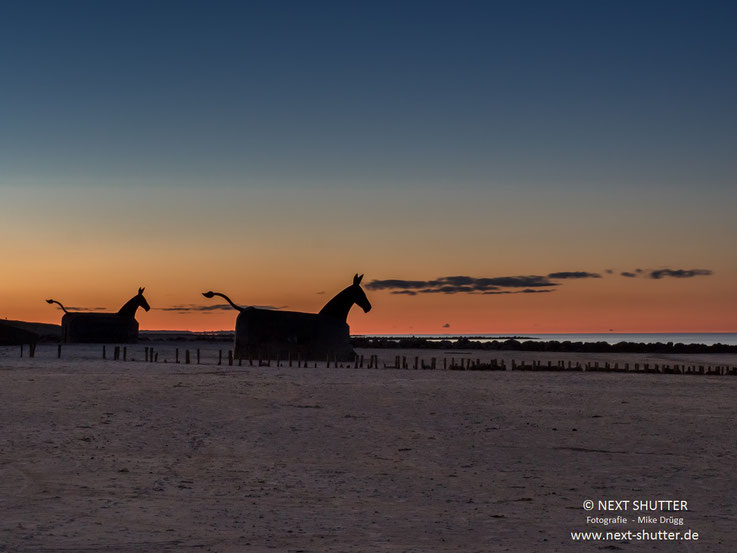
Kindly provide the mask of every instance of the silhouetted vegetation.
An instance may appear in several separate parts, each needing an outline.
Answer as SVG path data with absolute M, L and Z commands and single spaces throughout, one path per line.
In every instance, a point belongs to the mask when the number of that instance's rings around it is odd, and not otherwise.
M 548 352 L 648 353 L 737 353 L 737 345 L 717 344 L 712 345 L 700 344 L 688 344 L 669 342 L 644 343 L 623 341 L 613 344 L 601 341 L 597 342 L 549 341 L 510 339 L 485 341 L 461 337 L 454 339 L 430 339 L 418 337 L 395 338 L 373 337 L 355 337 L 351 340 L 354 347 L 361 348 L 433 349 L 452 350 L 459 349 L 496 350 Z

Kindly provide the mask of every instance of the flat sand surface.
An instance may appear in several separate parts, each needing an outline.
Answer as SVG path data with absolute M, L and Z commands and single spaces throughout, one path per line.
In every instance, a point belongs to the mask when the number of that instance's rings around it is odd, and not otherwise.
M 154 552 L 159 551 L 423 552 L 442 551 L 493 552 L 603 551 L 724 552 L 737 551 L 737 431 L 736 426 L 737 376 L 592 373 L 435 371 L 216 366 L 218 344 L 203 346 L 204 365 L 172 364 L 173 344 L 157 346 L 169 363 L 142 363 L 144 343 L 127 351 L 137 362 L 101 361 L 98 346 L 65 346 L 60 361 L 53 346 L 38 347 L 36 359 L 18 358 L 18 348 L 0 348 L 0 551 L 37 552 L 74 551 Z M 699 541 L 572 541 L 571 531 L 697 531 Z M 646 500 L 673 499 L 687 502 L 688 511 L 583 511 L 586 499 Z M 560 359 L 611 359 L 614 354 L 531 354 L 471 351 L 471 358 Z M 586 516 L 626 516 L 630 522 L 607 527 L 586 523 Z M 684 524 L 636 522 L 641 515 L 681 517 Z M 388 361 L 413 352 L 364 350 L 364 356 L 379 353 Z M 734 356 L 701 356 L 702 363 L 734 363 Z M 425 358 L 442 355 L 424 350 Z

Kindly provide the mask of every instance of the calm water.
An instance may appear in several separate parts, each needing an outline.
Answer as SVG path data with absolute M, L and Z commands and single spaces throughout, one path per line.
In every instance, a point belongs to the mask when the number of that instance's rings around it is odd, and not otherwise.
M 502 340 L 514 337 L 521 337 L 543 341 L 600 342 L 605 342 L 613 344 L 621 342 L 654 343 L 658 342 L 665 343 L 703 344 L 710 345 L 718 343 L 729 345 L 737 345 L 737 333 L 605 333 L 599 334 L 587 333 L 580 334 L 537 334 L 501 335 L 493 334 L 459 335 L 379 335 L 375 337 L 388 338 L 403 338 L 414 337 L 432 339 L 454 339 L 463 336 L 481 341 L 490 341 L 496 339 Z

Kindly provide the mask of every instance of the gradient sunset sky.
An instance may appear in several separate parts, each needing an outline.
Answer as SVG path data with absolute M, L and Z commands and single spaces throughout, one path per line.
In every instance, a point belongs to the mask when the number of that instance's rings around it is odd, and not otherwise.
M 51 296 L 69 306 L 116 310 L 143 285 L 152 311 L 137 314 L 142 329 L 232 329 L 236 314 L 199 295 L 209 289 L 226 293 L 237 303 L 315 312 L 359 272 L 374 308 L 368 315 L 355 307 L 348 320 L 354 333 L 737 332 L 737 32 L 737 5 L 729 2 L 107 2 L 72 1 L 4 3 L 0 24 L 0 226 L 3 269 L 0 275 L 0 318 L 59 323 L 61 312 L 43 302 Z

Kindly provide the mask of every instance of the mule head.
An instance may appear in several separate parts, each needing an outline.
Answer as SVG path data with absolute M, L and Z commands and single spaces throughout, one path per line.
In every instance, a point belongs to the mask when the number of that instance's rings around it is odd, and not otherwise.
M 147 312 L 151 309 L 147 301 L 143 295 L 144 289 L 146 288 L 142 287 L 140 288 L 139 288 L 137 297 L 138 305 L 144 309 Z
M 364 275 L 355 274 L 353 280 L 353 285 L 351 286 L 351 290 L 353 298 L 354 303 L 361 307 L 365 313 L 368 313 L 372 307 L 364 291 L 360 285 Z

